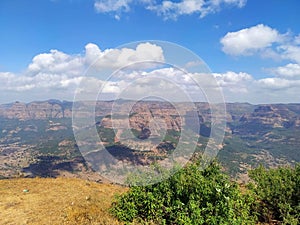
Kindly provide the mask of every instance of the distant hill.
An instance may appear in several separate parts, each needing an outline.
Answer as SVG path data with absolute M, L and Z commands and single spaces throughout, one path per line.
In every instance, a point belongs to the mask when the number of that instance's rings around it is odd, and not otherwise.
M 36 176 L 49 177 L 65 176 L 72 177 L 89 177 L 94 180 L 101 180 L 101 177 L 95 177 L 90 166 L 86 163 L 79 150 L 72 131 L 72 102 L 54 100 L 26 103 L 17 102 L 0 106 L 0 177 Z M 254 167 L 261 163 L 269 167 L 300 162 L 299 148 L 300 144 L 300 104 L 272 104 L 254 105 L 246 103 L 227 103 L 227 125 L 224 142 L 217 157 L 232 176 L 245 180 L 245 174 L 247 169 Z M 142 163 L 149 163 L 157 159 L 162 159 L 172 153 L 178 142 L 183 124 L 187 122 L 192 110 L 188 104 L 178 102 L 178 109 L 171 104 L 159 101 L 138 102 L 134 104 L 127 100 L 114 101 L 97 101 L 94 115 L 87 113 L 81 115 L 95 117 L 95 123 L 89 125 L 96 126 L 101 140 L 111 153 L 121 160 L 137 160 Z M 200 152 L 204 149 L 211 131 L 211 116 L 209 103 L 196 103 L 199 124 L 190 124 L 199 128 L 199 144 L 196 150 Z M 140 140 L 144 140 L 143 152 L 133 151 L 135 143 L 129 138 L 126 143 L 129 148 L 127 150 L 118 144 L 120 139 L 126 137 L 126 133 L 121 125 L 129 119 L 131 130 Z M 167 130 L 166 136 L 159 145 L 154 146 L 147 142 L 149 136 L 159 134 L 163 125 Z M 111 111 L 113 105 L 119 114 L 114 120 L 120 128 L 113 130 Z M 83 110 L 91 106 L 91 102 L 76 102 Z M 160 118 L 163 122 L 158 123 L 153 127 L 150 122 L 151 118 Z M 130 105 L 132 108 L 128 116 L 122 114 Z M 91 128 L 87 125 L 86 131 L 87 135 Z M 91 144 L 87 141 L 86 145 Z

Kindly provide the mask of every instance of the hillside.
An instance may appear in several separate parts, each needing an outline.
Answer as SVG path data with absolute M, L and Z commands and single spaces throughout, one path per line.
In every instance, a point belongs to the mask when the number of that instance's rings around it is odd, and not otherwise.
M 78 179 L 72 179 L 60 178 L 54 179 L 46 178 L 44 179 L 38 178 L 32 179 L 18 179 L 0 180 L 0 225 L 23 225 L 27 224 L 34 225 L 46 225 L 50 224 L 57 225 L 68 224 L 72 225 L 79 224 L 121 224 L 108 214 L 108 209 L 115 194 L 123 193 L 126 189 L 122 187 L 108 184 L 100 184 Z
M 227 179 L 226 175 L 219 174 L 220 170 L 209 169 L 205 172 L 201 171 L 191 165 L 187 170 L 183 170 L 170 179 L 174 185 L 179 185 L 179 187 L 165 186 L 170 180 L 166 180 L 159 184 L 153 186 L 125 188 L 117 185 L 107 184 L 102 184 L 80 179 L 68 178 L 40 178 L 24 179 L 24 178 L 0 180 L 0 225 L 46 225 L 50 224 L 57 225 L 113 225 L 124 224 L 113 217 L 110 211 L 112 204 L 117 208 L 118 215 L 129 215 L 129 211 L 137 203 L 140 212 L 147 212 L 141 205 L 146 204 L 146 208 L 150 201 L 154 201 L 152 205 L 157 207 L 156 201 L 163 199 L 165 195 L 180 196 L 175 190 L 181 190 L 193 199 L 196 197 L 191 194 L 191 190 L 203 194 L 197 195 L 200 202 L 204 199 L 210 202 L 202 207 L 208 207 L 211 202 L 232 201 L 234 209 L 231 209 L 230 213 L 243 211 L 243 214 L 239 215 L 242 219 L 238 224 L 276 225 L 281 223 L 277 220 L 272 219 L 272 210 L 264 208 L 264 214 L 266 220 L 271 222 L 265 223 L 244 223 L 245 213 L 252 213 L 247 209 L 252 203 L 255 210 L 259 210 L 263 208 L 256 207 L 258 202 L 265 204 L 255 199 L 260 197 L 259 193 L 255 194 L 255 187 L 241 185 L 237 186 L 232 182 Z M 261 168 L 256 171 L 254 177 L 255 181 L 263 181 L 261 190 L 263 194 L 268 190 L 270 191 L 267 196 L 269 201 L 278 196 L 284 196 L 287 202 L 291 200 L 291 194 L 297 195 L 289 192 L 287 196 L 286 190 L 295 184 L 289 182 L 292 177 L 286 171 L 300 171 L 299 168 L 295 170 L 291 170 L 288 168 L 283 168 L 269 172 Z M 129 198 L 125 201 L 116 201 L 115 195 L 125 194 L 122 198 Z M 211 211 L 218 212 L 213 210 L 224 206 L 223 205 L 212 205 Z M 139 225 L 139 215 L 136 215 L 133 224 Z M 278 188 L 277 192 L 270 188 L 270 184 L 274 185 Z M 156 199 L 148 192 L 158 195 Z M 293 178 L 300 179 L 296 173 Z M 161 224 L 159 223 L 151 222 L 145 224 Z M 176 208 L 173 212 L 182 212 Z M 204 213 L 208 216 L 213 216 L 214 214 Z M 286 180 L 288 184 L 282 183 L 282 180 Z M 187 173 L 182 178 L 181 173 Z M 128 207 L 123 207 L 122 204 L 127 204 Z M 224 198 L 224 194 L 231 196 Z M 159 210 L 154 212 L 161 213 L 160 207 Z M 297 212 L 299 213 L 299 209 L 293 208 Z M 189 179 L 194 176 L 198 179 Z M 194 211 L 199 213 L 198 208 Z M 196 174 L 204 172 L 203 175 Z M 228 205 L 223 209 L 226 211 Z M 194 173 L 189 173 L 191 169 Z M 241 200 L 237 202 L 235 198 Z M 294 199 L 292 196 L 292 200 L 299 201 Z M 228 217 L 225 213 L 223 216 Z M 172 203 L 176 204 L 176 200 Z M 205 173 L 208 171 L 212 173 Z M 201 189 L 198 188 L 203 185 Z
M 119 160 L 149 164 L 153 161 L 163 159 L 172 153 L 178 143 L 183 126 L 190 127 L 194 135 L 199 135 L 198 144 L 195 151 L 201 152 L 205 149 L 211 130 L 211 113 L 208 103 L 195 103 L 198 120 L 198 124 L 193 123 L 192 117 L 193 109 L 187 103 L 178 103 L 177 108 L 167 102 L 149 101 L 132 102 L 124 100 L 112 101 L 100 101 L 96 103 L 95 111 L 88 110 L 91 106 L 91 102 L 75 102 L 76 106 L 80 109 L 78 116 L 84 118 L 94 118 L 93 123 L 84 125 L 81 129 L 83 140 L 75 142 L 72 126 L 72 102 L 53 100 L 48 101 L 25 103 L 17 102 L 0 106 L 0 178 L 19 177 L 74 177 L 100 181 L 104 178 L 93 172 L 90 164 L 86 162 L 79 150 L 80 145 L 94 150 L 98 148 L 98 142 L 101 141 L 109 153 Z M 299 147 L 300 123 L 300 104 L 284 104 L 254 105 L 246 103 L 226 103 L 227 113 L 227 126 L 224 140 L 219 152 L 218 157 L 225 169 L 234 177 L 246 181 L 246 170 L 262 164 L 268 167 L 275 167 L 281 165 L 292 165 L 300 161 Z M 96 126 L 100 141 L 96 142 L 92 139 L 90 134 Z M 90 154 L 91 158 L 101 158 L 101 154 L 97 156 L 94 151 Z M 128 137 L 128 128 L 133 132 L 135 139 Z M 166 132 L 164 137 L 158 144 L 157 140 L 160 134 Z M 111 114 L 112 106 L 117 113 L 113 119 Z M 84 156 L 89 157 L 88 151 Z M 128 116 L 128 107 L 131 111 Z M 151 122 L 155 118 L 155 123 Z M 128 123 L 129 127 L 124 127 Z

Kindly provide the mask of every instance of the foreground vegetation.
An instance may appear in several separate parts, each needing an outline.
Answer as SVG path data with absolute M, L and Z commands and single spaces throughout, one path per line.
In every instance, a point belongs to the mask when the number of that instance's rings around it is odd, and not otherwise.
M 268 170 L 261 166 L 249 172 L 252 181 L 246 186 L 242 186 L 232 181 L 222 173 L 217 163 L 212 164 L 204 170 L 200 170 L 196 162 L 187 166 L 162 182 L 146 186 L 136 186 L 128 188 L 107 184 L 101 184 L 78 179 L 55 178 L 57 179 L 45 178 L 0 180 L 0 224 L 73 224 L 170 224 L 228 224 L 232 225 L 245 224 L 285 224 L 295 225 L 300 224 L 300 164 L 293 168 L 286 167 Z
M 248 187 L 253 193 L 256 199 L 254 211 L 258 216 L 258 219 L 263 222 L 278 221 L 282 224 L 288 224 L 295 225 L 300 224 L 300 163 L 295 168 L 291 168 L 283 167 L 275 169 L 271 169 L 267 170 L 261 166 L 256 169 L 249 172 L 251 177 L 254 182 L 249 184 Z
M 118 218 L 123 221 L 128 222 L 136 221 L 147 224 L 177 224 L 188 225 L 211 224 L 216 225 L 218 224 L 229 225 L 266 223 L 271 224 L 287 224 L 296 225 L 300 223 L 300 165 L 295 168 L 282 168 L 267 170 L 262 166 L 250 172 L 250 176 L 253 181 L 246 187 L 242 188 L 234 182 L 230 181 L 228 177 L 222 173 L 219 166 L 214 162 L 204 170 L 200 170 L 196 162 L 187 166 L 168 179 L 156 184 L 145 186 L 137 186 L 133 187 L 126 193 L 118 197 L 110 211 Z

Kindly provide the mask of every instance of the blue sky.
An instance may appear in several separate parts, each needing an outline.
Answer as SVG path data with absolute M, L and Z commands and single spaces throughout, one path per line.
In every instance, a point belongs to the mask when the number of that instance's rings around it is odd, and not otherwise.
M 144 0 L 139 1 L 133 0 L 4 0 L 0 2 L 0 80 L 4 85 L 1 90 L 0 103 L 18 100 L 27 101 L 57 97 L 72 99 L 73 86 L 63 85 L 59 87 L 54 85 L 63 83 L 76 84 L 74 76 L 80 76 L 82 68 L 73 61 L 74 70 L 78 69 L 77 75 L 68 75 L 69 67 L 65 70 L 54 71 L 50 69 L 62 62 L 54 60 L 51 64 L 47 58 L 54 56 L 52 49 L 64 54 L 67 61 L 60 65 L 60 68 L 72 59 L 78 58 L 82 62 L 86 56 L 86 46 L 90 43 L 96 45 L 102 52 L 106 49 L 113 49 L 123 44 L 134 41 L 151 40 L 160 40 L 173 42 L 189 49 L 201 57 L 211 69 L 220 86 L 223 88 L 226 101 L 246 101 L 254 103 L 275 102 L 300 102 L 300 96 L 300 2 L 296 0 L 270 0 L 266 1 L 256 0 L 202 0 L 196 1 L 186 0 L 166 1 Z M 54 86 L 45 86 L 41 81 L 45 76 Z M 34 58 L 44 54 L 43 63 L 41 58 Z M 73 80 L 64 82 L 61 77 Z M 44 65 L 43 72 L 40 67 L 34 64 Z M 45 90 L 42 95 L 38 94 L 40 89 Z M 53 79 L 60 79 L 57 84 Z

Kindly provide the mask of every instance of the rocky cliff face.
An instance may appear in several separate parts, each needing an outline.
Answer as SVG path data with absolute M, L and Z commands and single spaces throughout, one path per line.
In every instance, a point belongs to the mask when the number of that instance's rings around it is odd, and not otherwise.
M 234 131 L 235 132 L 241 134 L 255 134 L 264 133 L 265 129 L 280 128 L 286 128 L 284 129 L 293 128 L 300 128 L 300 112 L 295 105 L 283 104 L 271 104 L 269 105 L 262 105 L 256 106 L 252 112 L 248 112 L 244 113 L 241 117 L 236 119 L 239 124 Z
M 27 104 L 19 102 L 17 102 L 7 105 L 1 105 L 0 108 L 0 116 L 5 118 L 12 119 L 28 120 L 29 119 L 41 119 L 58 118 L 71 117 L 72 113 L 70 105 L 72 105 L 70 103 L 66 102 L 54 101 L 48 100 L 50 101 L 36 102 L 32 102 Z
M 151 125 L 151 122 L 154 118 L 160 127 L 179 131 L 184 119 L 189 117 L 189 113 L 193 110 L 183 103 L 181 103 L 175 106 L 171 104 L 163 102 L 138 102 L 134 104 L 128 101 L 120 102 L 115 102 L 111 101 L 103 102 L 98 101 L 96 105 L 95 116 L 105 116 L 110 114 L 112 108 L 121 115 L 118 115 L 123 118 L 114 118 L 117 123 L 123 124 L 124 118 L 129 118 L 130 126 L 135 129 L 140 130 Z M 275 128 L 280 127 L 288 128 L 291 127 L 300 127 L 300 104 L 281 104 L 259 105 L 253 105 L 245 103 L 227 103 L 227 122 L 231 123 L 233 122 L 241 124 L 239 132 L 242 132 L 243 128 L 267 126 Z M 22 120 L 37 119 L 68 118 L 72 118 L 72 102 L 53 100 L 48 101 L 25 103 L 17 102 L 0 106 L 0 117 L 11 119 L 18 119 Z M 196 103 L 200 123 L 210 122 L 211 118 L 209 104 L 205 103 Z M 102 125 L 109 128 L 113 125 L 111 123 L 111 118 L 107 117 L 102 120 Z M 81 102 L 82 108 L 89 106 L 89 103 L 85 103 Z M 84 114 L 84 116 L 94 116 L 90 115 Z

